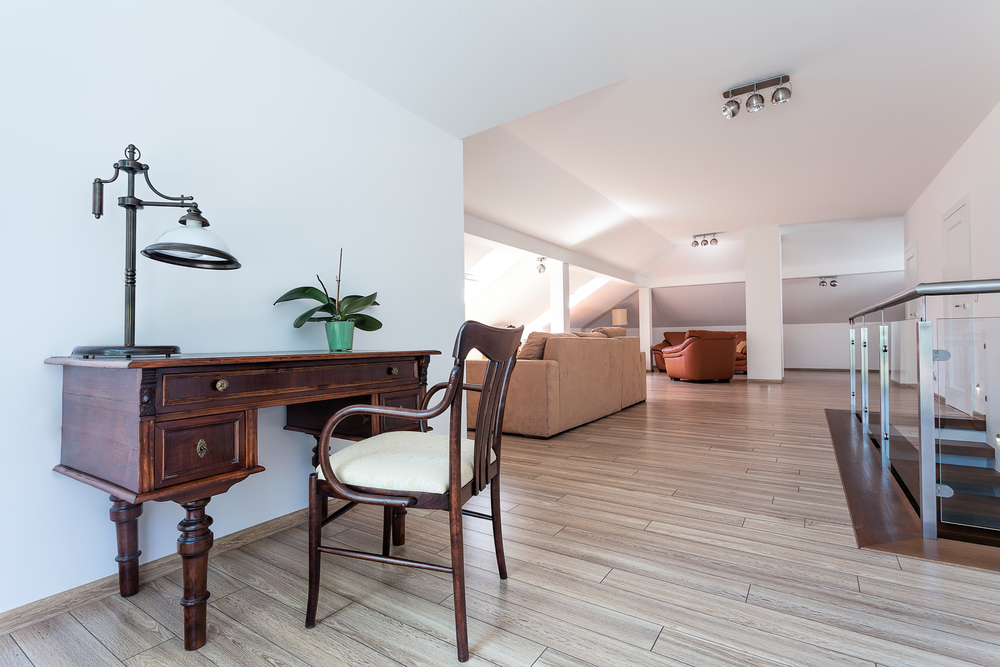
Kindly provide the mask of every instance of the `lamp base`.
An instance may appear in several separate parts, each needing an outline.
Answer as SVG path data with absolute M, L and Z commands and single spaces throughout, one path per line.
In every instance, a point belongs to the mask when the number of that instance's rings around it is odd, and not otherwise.
M 79 356 L 85 358 L 108 357 L 122 357 L 129 358 L 133 356 L 153 356 L 164 355 L 168 357 L 181 352 L 179 346 L 76 346 L 72 352 L 72 356 Z

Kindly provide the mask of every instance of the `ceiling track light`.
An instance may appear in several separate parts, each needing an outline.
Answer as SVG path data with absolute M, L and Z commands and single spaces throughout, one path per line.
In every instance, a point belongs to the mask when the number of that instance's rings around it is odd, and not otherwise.
M 819 278 L 819 282 L 818 287 L 824 287 L 829 286 L 834 288 L 838 286 L 837 276 L 823 276 Z
M 709 246 L 717 246 L 719 242 L 716 237 L 718 233 L 708 233 L 702 234 L 694 235 L 691 245 L 693 248 Z M 711 235 L 711 239 L 707 238 Z
M 541 274 L 545 273 L 546 269 L 544 262 L 546 259 L 546 257 L 537 257 L 536 259 L 539 263 L 536 268 L 538 273 Z
M 754 113 L 764 108 L 765 104 L 764 97 L 758 90 L 775 87 L 771 97 L 772 104 L 777 105 L 783 104 L 791 98 L 790 78 L 787 74 L 767 79 L 761 80 L 725 91 L 722 96 L 727 100 L 723 106 L 722 113 L 724 118 L 731 119 L 738 114 L 741 104 L 738 98 L 741 95 L 749 94 L 745 105 L 748 113 Z

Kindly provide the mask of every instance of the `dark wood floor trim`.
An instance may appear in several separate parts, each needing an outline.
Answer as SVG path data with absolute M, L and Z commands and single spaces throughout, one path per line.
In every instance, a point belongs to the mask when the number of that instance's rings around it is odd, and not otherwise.
M 837 462 L 855 533 L 857 544 L 861 547 L 922 538 L 920 520 L 889 470 L 882 468 L 880 454 L 862 432 L 861 425 L 850 410 L 825 409 Z
M 825 409 L 826 415 L 858 547 L 939 562 L 1000 572 L 1000 548 L 946 539 L 931 540 L 923 539 L 920 520 L 916 512 L 890 471 L 882 468 L 880 454 L 868 438 L 863 435 L 860 423 L 854 414 L 846 410 Z

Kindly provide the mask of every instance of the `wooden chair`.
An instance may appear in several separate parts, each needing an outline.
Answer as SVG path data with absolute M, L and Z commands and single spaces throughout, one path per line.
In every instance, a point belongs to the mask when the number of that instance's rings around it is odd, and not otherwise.
M 357 405 L 338 410 L 326 423 L 319 440 L 319 471 L 309 477 L 309 586 L 306 627 L 314 627 L 319 592 L 321 553 L 331 554 L 452 573 L 458 656 L 463 663 L 469 656 L 465 594 L 462 516 L 467 515 L 491 521 L 500 578 L 507 579 L 500 522 L 500 491 L 501 431 L 506 393 L 523 327 L 512 329 L 494 328 L 469 320 L 460 327 L 454 350 L 454 364 L 447 383 L 438 383 L 427 392 L 420 409 Z M 450 518 L 451 567 L 390 556 L 390 534 L 402 538 L 402 515 L 407 507 L 448 510 Z M 359 503 L 379 505 L 384 508 L 383 542 L 381 555 L 321 545 L 322 527 Z M 339 422 L 356 413 L 417 421 L 421 431 L 394 431 L 366 438 L 330 456 L 329 437 Z M 462 431 L 462 389 L 481 392 L 474 442 L 466 439 Z M 475 348 L 489 360 L 482 386 L 464 383 L 465 358 Z M 490 484 L 491 515 L 462 509 L 466 502 Z M 448 435 L 426 433 L 426 421 L 451 409 Z M 347 500 L 348 504 L 326 517 L 327 498 Z M 436 406 L 427 408 L 432 396 L 443 389 L 446 394 Z

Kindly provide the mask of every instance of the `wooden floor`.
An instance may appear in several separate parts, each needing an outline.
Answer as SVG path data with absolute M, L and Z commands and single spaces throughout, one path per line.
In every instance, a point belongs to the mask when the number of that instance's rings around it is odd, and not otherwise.
M 846 374 L 792 372 L 783 384 L 749 384 L 738 378 L 728 385 L 676 383 L 657 373 L 650 377 L 648 402 L 546 441 L 505 436 L 503 454 L 505 540 L 510 579 L 499 581 L 487 522 L 466 519 L 471 664 L 547 667 L 665 665 L 715 666 L 1000 666 L 1000 574 L 857 548 L 824 415 L 826 407 L 844 408 L 848 395 Z M 133 598 L 107 597 L 0 638 L 0 665 L 239 665 L 457 665 L 448 576 L 326 556 L 318 627 L 304 629 L 306 532 L 297 527 L 232 551 L 211 554 L 209 643 L 197 652 L 182 651 L 179 571 L 148 584 Z M 445 562 L 448 524 L 443 513 L 410 511 L 404 553 Z M 377 548 L 380 512 L 361 512 L 328 527 L 329 540 Z

